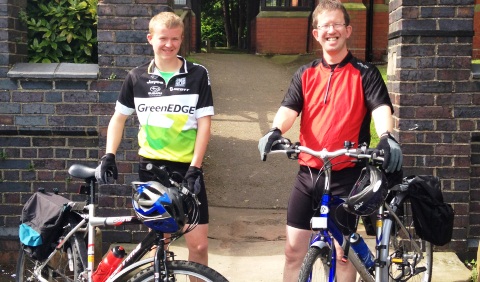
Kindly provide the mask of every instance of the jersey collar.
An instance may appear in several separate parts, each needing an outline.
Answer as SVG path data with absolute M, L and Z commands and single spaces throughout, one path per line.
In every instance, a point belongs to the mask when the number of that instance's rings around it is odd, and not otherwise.
M 187 66 L 187 61 L 182 57 L 177 55 L 177 59 L 178 58 L 182 61 L 182 65 L 179 70 L 178 73 L 179 74 L 188 73 Z M 148 66 L 147 70 L 148 74 L 156 74 L 155 71 L 155 66 L 154 59 L 152 59 Z
M 343 60 L 339 63 L 335 69 L 338 69 L 343 67 L 348 64 L 348 63 L 353 57 L 352 53 L 349 51 Z M 321 61 L 322 66 L 326 68 L 331 69 L 330 65 L 322 58 Z

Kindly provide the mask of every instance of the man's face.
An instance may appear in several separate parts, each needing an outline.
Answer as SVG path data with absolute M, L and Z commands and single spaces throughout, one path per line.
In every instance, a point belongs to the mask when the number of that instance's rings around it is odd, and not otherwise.
M 326 11 L 318 15 L 317 21 L 318 19 L 317 27 L 313 31 L 313 35 L 317 41 L 322 45 L 323 51 L 333 55 L 347 49 L 346 43 L 351 34 L 352 30 L 352 26 L 346 26 L 344 16 L 341 10 L 335 10 L 333 11 Z
M 156 57 L 163 59 L 167 59 L 176 58 L 182 43 L 183 35 L 183 27 L 170 28 L 166 28 L 163 24 L 157 24 L 154 29 L 154 32 L 147 35 L 148 42 L 151 44 Z

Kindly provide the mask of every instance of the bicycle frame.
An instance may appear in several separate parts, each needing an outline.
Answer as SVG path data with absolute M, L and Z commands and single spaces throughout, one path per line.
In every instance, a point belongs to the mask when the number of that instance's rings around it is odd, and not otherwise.
M 86 181 L 90 189 L 87 205 L 83 202 L 69 202 L 70 212 L 76 212 L 83 218 L 78 224 L 72 227 L 70 231 L 64 236 L 55 249 L 43 263 L 39 267 L 35 269 L 35 274 L 41 282 L 49 282 L 40 275 L 43 269 L 71 237 L 86 231 L 88 235 L 87 244 L 87 249 L 79 248 L 80 256 L 82 263 L 86 267 L 84 270 L 87 276 L 87 281 L 91 282 L 95 262 L 94 258 L 95 252 L 95 227 L 102 226 L 139 225 L 144 224 L 135 216 L 99 217 L 95 215 L 94 192 L 95 180 Z M 129 271 L 140 265 L 142 265 L 150 261 L 154 261 L 153 257 L 149 259 L 140 261 L 145 254 L 151 250 L 148 247 L 155 245 L 160 245 L 159 250 L 164 250 L 163 233 L 150 231 L 147 235 L 125 259 L 120 264 L 107 280 L 109 282 L 114 281 Z M 80 211 L 84 212 L 88 209 L 88 214 L 82 213 Z M 83 261 L 86 256 L 87 261 Z
M 386 203 L 379 208 L 377 212 L 375 250 L 376 248 L 375 277 L 371 274 L 355 252 L 353 248 L 349 248 L 348 258 L 365 282 L 380 282 L 389 281 L 389 271 L 390 263 L 388 249 L 390 242 L 390 233 L 395 220 L 401 228 L 402 233 L 409 239 L 411 235 L 402 223 L 396 214 L 396 210 L 402 203 L 406 195 L 406 190 L 409 185 L 398 184 L 390 190 L 398 192 L 392 199 L 390 203 Z M 325 192 L 322 196 L 321 211 L 328 211 L 326 212 L 321 212 L 320 218 L 326 218 L 321 221 L 327 220 L 327 226 L 320 229 L 310 242 L 310 246 L 316 246 L 321 249 L 326 244 L 331 247 L 332 252 L 330 258 L 331 265 L 330 269 L 329 282 L 335 281 L 336 258 L 335 246 L 332 239 L 335 239 L 345 250 L 346 244 L 346 240 L 349 240 L 348 236 L 344 236 L 334 221 L 330 218 L 329 213 L 332 207 L 343 201 L 337 197 L 333 197 Z M 411 243 L 418 253 L 422 254 L 421 248 L 414 240 Z M 424 259 L 421 255 L 418 259 Z
M 336 256 L 335 245 L 332 236 L 344 250 L 346 248 L 348 237 L 344 236 L 334 221 L 330 218 L 329 214 L 332 206 L 342 203 L 344 201 L 337 197 L 332 197 L 330 190 L 330 185 L 332 166 L 328 153 L 325 151 L 321 158 L 324 162 L 324 174 L 325 178 L 324 191 L 320 205 L 320 215 L 318 218 L 312 217 L 312 229 L 320 229 L 320 230 L 309 245 L 320 246 L 322 241 L 327 243 L 331 247 L 330 263 L 331 265 L 330 270 L 329 281 L 334 282 L 336 269 Z M 351 247 L 348 253 L 348 258 L 360 274 L 365 281 L 372 281 L 372 277 L 352 248 Z M 349 149 L 350 144 L 346 144 L 346 149 L 342 150 L 343 154 L 348 154 L 349 151 L 353 154 L 358 152 Z M 311 150 L 305 147 L 298 146 L 301 151 L 306 151 Z

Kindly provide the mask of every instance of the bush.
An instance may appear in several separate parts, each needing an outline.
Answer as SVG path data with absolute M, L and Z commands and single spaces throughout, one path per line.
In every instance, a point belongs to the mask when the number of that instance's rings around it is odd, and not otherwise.
M 68 62 L 73 63 L 97 63 L 98 59 L 97 38 L 97 0 L 28 0 L 27 9 L 20 14 L 20 20 L 28 26 L 28 54 L 29 62 L 36 63 Z

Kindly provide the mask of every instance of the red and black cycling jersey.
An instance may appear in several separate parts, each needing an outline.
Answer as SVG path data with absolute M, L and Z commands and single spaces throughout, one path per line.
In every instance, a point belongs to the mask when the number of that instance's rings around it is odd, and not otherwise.
M 356 144 L 369 143 L 371 138 L 370 132 L 371 112 L 381 105 L 388 105 L 393 112 L 393 108 L 386 86 L 378 69 L 371 64 L 358 60 L 349 52 L 342 62 L 334 66 L 330 66 L 321 58 L 299 68 L 293 77 L 288 90 L 281 105 L 291 109 L 301 114 L 301 121 L 299 142 L 303 145 L 316 150 L 326 149 L 331 151 L 343 148 L 344 141 L 352 141 Z M 320 169 L 323 165 L 320 160 L 308 154 L 300 154 L 299 164 Z M 340 170 L 346 167 L 352 167 L 356 164 L 347 161 L 349 157 L 343 156 L 335 159 L 332 163 L 338 163 L 332 170 Z

